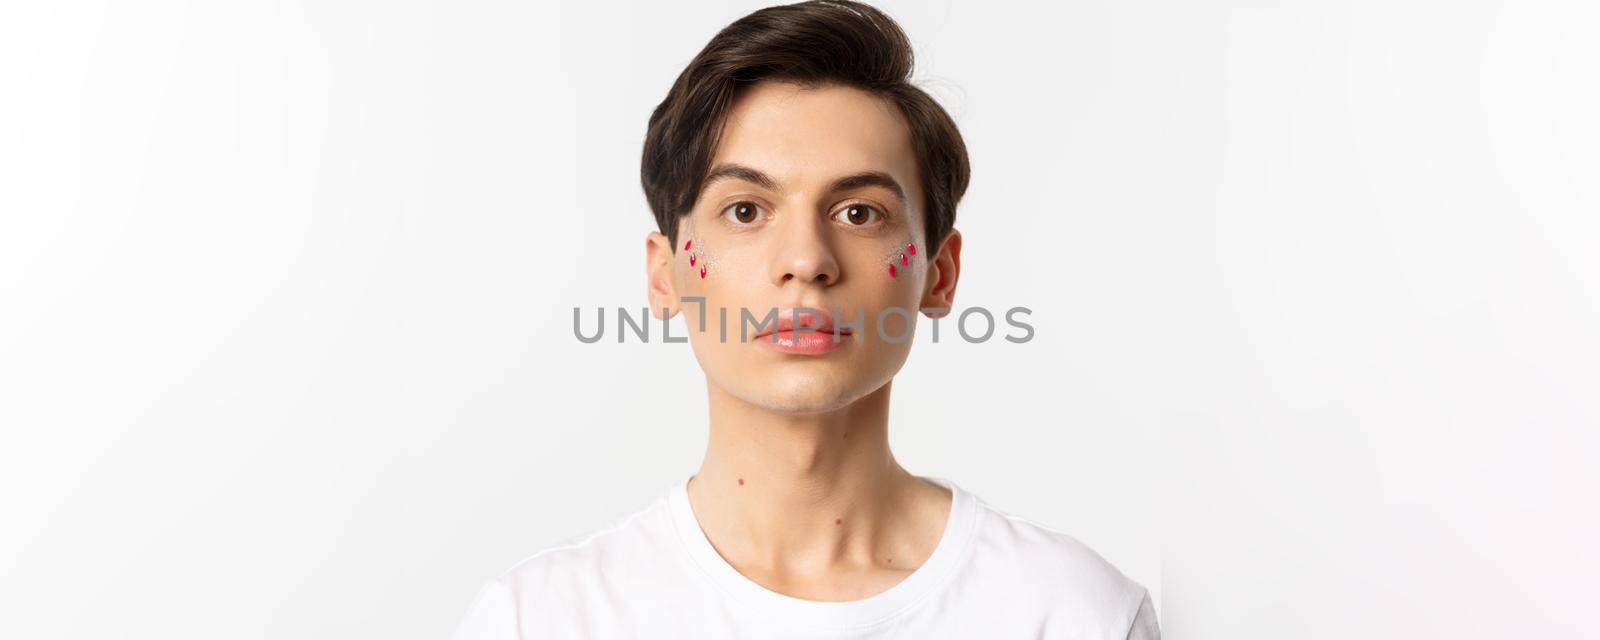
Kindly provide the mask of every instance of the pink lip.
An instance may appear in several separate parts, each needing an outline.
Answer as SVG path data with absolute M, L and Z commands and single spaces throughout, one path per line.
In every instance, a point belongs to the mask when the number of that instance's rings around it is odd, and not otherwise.
M 837 341 L 834 336 L 835 328 L 830 313 L 820 310 L 800 311 L 800 327 L 812 327 L 811 331 L 796 331 L 795 326 L 795 312 L 791 309 L 780 309 L 775 329 L 761 331 L 753 339 L 783 353 L 813 355 L 827 353 L 839 347 L 854 332 L 849 327 L 839 328 Z

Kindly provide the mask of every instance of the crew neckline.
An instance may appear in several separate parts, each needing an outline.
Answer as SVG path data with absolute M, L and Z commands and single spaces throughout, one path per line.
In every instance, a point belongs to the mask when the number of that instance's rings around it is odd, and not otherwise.
M 870 626 L 887 621 L 913 606 L 948 582 L 968 553 L 976 519 L 976 499 L 958 485 L 942 477 L 918 476 L 952 491 L 952 503 L 941 537 L 927 560 L 910 574 L 887 590 L 863 599 L 847 601 L 820 601 L 803 599 L 772 591 L 740 573 L 715 550 L 698 523 L 687 494 L 687 485 L 692 475 L 675 484 L 669 491 L 669 507 L 676 532 L 689 556 L 720 592 L 747 610 L 791 628 L 808 628 L 822 630 L 845 630 Z

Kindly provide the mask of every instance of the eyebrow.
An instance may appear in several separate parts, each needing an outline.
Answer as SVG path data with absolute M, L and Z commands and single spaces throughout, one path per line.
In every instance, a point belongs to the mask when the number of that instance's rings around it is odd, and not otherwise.
M 879 187 L 888 190 L 902 203 L 906 202 L 905 190 L 891 175 L 880 171 L 864 171 L 835 179 L 827 189 L 829 193 L 867 187 Z M 778 182 L 766 173 L 747 166 L 731 163 L 725 163 L 718 165 L 708 172 L 702 184 L 702 191 L 721 180 L 737 180 L 751 183 L 772 191 L 780 191 Z
M 715 183 L 722 180 L 739 180 L 752 183 L 769 190 L 778 191 L 778 184 L 774 179 L 763 172 L 743 165 L 725 163 L 717 166 L 708 172 L 702 183 L 701 191 L 707 189 Z
M 833 192 L 849 190 L 865 187 L 879 187 L 889 191 L 903 204 L 906 200 L 905 192 L 901 185 L 888 174 L 880 171 L 866 171 L 836 179 L 830 186 L 828 191 Z

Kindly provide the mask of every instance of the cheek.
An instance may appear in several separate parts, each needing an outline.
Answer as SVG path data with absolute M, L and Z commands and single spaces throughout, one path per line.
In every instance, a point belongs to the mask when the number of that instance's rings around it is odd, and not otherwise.
M 882 256 L 880 269 L 891 279 L 898 279 L 913 276 L 920 270 L 924 263 L 921 257 L 922 250 L 912 237 L 908 235 Z
M 692 233 L 684 241 L 678 257 L 687 263 L 690 277 L 696 277 L 701 280 L 708 277 L 715 259 L 706 249 L 703 239 L 698 237 Z
M 926 271 L 925 253 L 923 246 L 908 234 L 879 246 L 875 253 L 865 255 L 861 261 L 853 264 L 860 274 L 856 279 L 859 295 L 857 299 L 870 325 L 882 313 L 884 328 L 889 335 L 899 335 L 906 327 L 905 315 L 915 317 L 919 310 L 920 298 L 920 285 Z
M 726 287 L 731 283 L 735 285 L 759 274 L 760 257 L 742 247 L 719 246 L 729 243 L 726 239 L 707 238 L 694 234 L 691 226 L 689 236 L 679 240 L 678 260 L 692 291 L 698 285 L 713 290 Z
M 736 323 L 741 308 L 748 307 L 754 310 L 760 308 L 768 302 L 770 284 L 763 278 L 760 255 L 735 246 L 728 250 L 714 239 L 691 237 L 679 241 L 678 267 L 685 295 L 703 297 L 708 317 L 714 322 L 721 308 L 725 308 Z

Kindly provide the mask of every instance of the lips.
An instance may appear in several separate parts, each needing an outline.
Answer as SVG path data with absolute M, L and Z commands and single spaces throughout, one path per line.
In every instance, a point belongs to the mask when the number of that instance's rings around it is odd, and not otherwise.
M 797 327 L 811 327 L 816 333 L 827 334 L 834 334 L 835 326 L 832 316 L 827 311 L 819 309 L 802 309 L 797 312 L 794 308 L 779 309 L 777 320 L 773 328 L 764 329 L 755 335 L 756 339 L 767 337 L 774 333 L 779 333 L 781 338 L 795 335 Z M 853 334 L 853 330 L 847 326 L 837 330 L 840 336 Z M 795 321 L 798 316 L 798 325 Z

